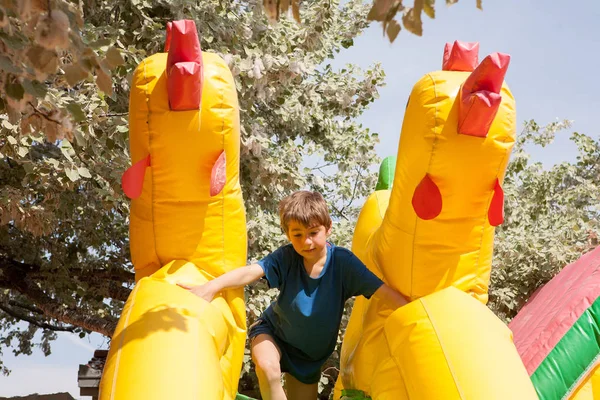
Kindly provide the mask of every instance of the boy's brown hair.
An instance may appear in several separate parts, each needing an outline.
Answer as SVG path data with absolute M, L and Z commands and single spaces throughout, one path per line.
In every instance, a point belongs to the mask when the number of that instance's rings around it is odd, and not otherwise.
M 327 229 L 331 228 L 332 224 L 331 218 L 329 214 L 327 205 L 322 195 L 318 192 L 304 191 L 298 191 L 282 199 L 279 205 L 280 225 L 284 232 L 288 234 L 289 225 L 290 221 L 295 220 L 307 227 L 315 223 L 323 226 Z

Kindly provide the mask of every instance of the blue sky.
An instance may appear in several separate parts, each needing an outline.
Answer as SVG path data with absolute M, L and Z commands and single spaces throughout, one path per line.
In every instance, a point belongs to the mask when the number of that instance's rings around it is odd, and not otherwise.
M 457 4 L 447 8 L 438 0 L 437 18 L 431 21 L 425 16 L 423 37 L 416 37 L 403 31 L 392 45 L 382 36 L 381 27 L 375 24 L 362 36 L 355 41 L 355 46 L 340 53 L 332 63 L 336 68 L 352 62 L 366 68 L 375 62 L 381 62 L 385 70 L 387 86 L 381 90 L 381 96 L 359 120 L 363 125 L 380 134 L 381 143 L 376 147 L 381 158 L 396 153 L 405 104 L 412 87 L 424 73 L 440 69 L 444 43 L 456 40 L 480 42 L 480 59 L 490 53 L 497 51 L 510 54 L 512 58 L 506 79 L 516 99 L 519 122 L 534 119 L 542 125 L 557 119 L 570 119 L 574 121 L 572 130 L 599 138 L 600 131 L 594 118 L 600 111 L 600 78 L 594 74 L 600 65 L 600 3 L 596 0 L 584 0 L 576 2 L 556 2 L 525 0 L 483 1 L 484 11 L 475 9 L 475 0 L 462 0 Z M 54 346 L 52 356 L 44 357 L 38 351 L 33 356 L 13 358 L 6 349 L 2 360 L 14 371 L 10 377 L 0 377 L 0 396 L 8 396 L 68 391 L 78 399 L 76 379 L 78 365 L 86 362 L 91 358 L 94 349 L 105 344 L 99 335 L 83 340 L 62 333 Z M 570 132 L 564 132 L 549 148 L 532 150 L 533 157 L 548 166 L 564 160 L 573 160 L 577 151 L 568 138 Z
M 600 3 L 593 0 L 580 1 L 575 3 L 522 0 L 483 1 L 483 12 L 475 8 L 475 0 L 463 0 L 449 8 L 438 0 L 435 21 L 424 16 L 424 33 L 420 38 L 403 31 L 392 45 L 382 37 L 382 28 L 375 24 L 361 37 L 355 41 L 355 46 L 340 53 L 332 64 L 338 68 L 347 63 L 355 63 L 365 68 L 377 61 L 381 63 L 386 73 L 386 86 L 380 92 L 380 97 L 360 119 L 363 125 L 380 134 L 380 143 L 377 148 L 379 155 L 383 157 L 396 154 L 406 101 L 413 86 L 425 73 L 440 69 L 444 45 L 455 40 L 480 42 L 480 60 L 494 51 L 511 54 L 511 62 L 505 79 L 516 99 L 518 128 L 517 133 L 521 130 L 523 121 L 533 119 L 542 125 L 557 119 L 569 119 L 574 121 L 573 130 L 597 137 L 600 131 L 593 116 L 600 107 L 599 80 L 594 74 L 600 63 L 600 29 L 596 23 L 600 18 Z M 569 132 L 563 132 L 552 146 L 544 149 L 532 149 L 533 158 L 547 165 L 566 160 L 574 160 L 576 149 L 569 139 Z

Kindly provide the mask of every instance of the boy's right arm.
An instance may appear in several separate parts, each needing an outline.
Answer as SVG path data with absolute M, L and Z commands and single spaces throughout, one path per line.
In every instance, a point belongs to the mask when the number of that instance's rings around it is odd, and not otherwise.
M 265 274 L 261 266 L 257 264 L 252 264 L 247 266 L 235 269 L 224 274 L 202 285 L 195 286 L 191 286 L 180 283 L 176 284 L 185 289 L 209 302 L 213 300 L 216 295 L 223 290 L 242 287 L 259 279 L 265 275 Z

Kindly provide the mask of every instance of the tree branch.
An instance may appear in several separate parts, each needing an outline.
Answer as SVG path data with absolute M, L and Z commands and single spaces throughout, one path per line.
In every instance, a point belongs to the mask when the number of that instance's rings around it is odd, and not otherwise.
M 357 166 L 356 168 L 357 176 L 354 182 L 354 186 L 351 197 L 347 203 L 341 208 L 341 212 L 345 212 L 348 207 L 352 204 L 356 196 L 357 190 L 359 183 L 360 178 L 362 178 L 361 169 Z
M 43 314 L 43 312 L 38 308 L 37 307 L 22 303 L 18 302 L 14 300 L 9 300 L 7 305 L 11 306 L 25 309 L 29 311 L 30 312 L 37 314 Z
M 31 106 L 35 113 L 39 115 L 45 119 L 50 122 L 52 122 L 58 125 L 62 125 L 61 124 L 58 120 L 53 119 L 43 112 L 37 109 L 32 102 L 28 102 L 29 105 Z
M 110 282 L 108 288 L 108 293 L 111 298 L 117 300 L 125 302 L 128 298 L 131 293 L 131 289 L 129 289 L 120 285 L 115 282 Z
M 110 317 L 102 318 L 94 316 L 83 315 L 74 310 L 66 308 L 43 291 L 32 280 L 27 279 L 26 264 L 2 257 L 0 261 L 2 261 L 4 273 L 13 288 L 33 302 L 43 313 L 48 318 L 52 318 L 62 322 L 78 326 L 90 331 L 97 332 L 110 337 L 114 331 L 117 321 L 115 318 Z
M 345 215 L 343 211 L 343 210 L 338 209 L 334 204 L 329 204 L 330 207 L 335 211 L 343 218 L 348 221 L 350 221 L 350 218 Z
M 125 283 L 134 283 L 135 279 L 135 274 L 126 270 L 112 269 L 93 270 L 81 268 L 69 268 L 69 275 L 78 278 L 79 280 L 89 282 L 89 281 L 98 282 L 99 280 L 120 282 Z M 39 273 L 29 275 L 32 278 L 42 278 L 46 276 Z
M 109 113 L 97 115 L 100 117 L 106 117 L 121 116 L 125 116 L 129 114 L 128 112 L 124 112 L 120 113 Z
M 0 310 L 14 318 L 27 322 L 31 324 L 39 327 L 46 330 L 74 332 L 77 327 L 72 325 L 68 326 L 61 326 L 53 325 L 43 322 L 38 321 L 28 316 L 6 306 L 0 304 Z

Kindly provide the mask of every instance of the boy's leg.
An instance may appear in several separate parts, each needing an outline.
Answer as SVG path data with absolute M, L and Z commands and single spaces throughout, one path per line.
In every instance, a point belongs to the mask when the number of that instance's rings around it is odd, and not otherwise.
M 279 349 L 271 336 L 267 334 L 258 334 L 252 341 L 251 348 L 251 352 L 259 383 L 260 390 L 263 400 L 286 400 L 285 393 L 281 384 L 281 369 L 280 364 L 281 354 Z
M 317 399 L 318 391 L 318 383 L 310 384 L 306 384 L 299 381 L 290 374 L 286 372 L 285 377 L 285 386 L 287 395 L 289 400 L 313 400 Z

